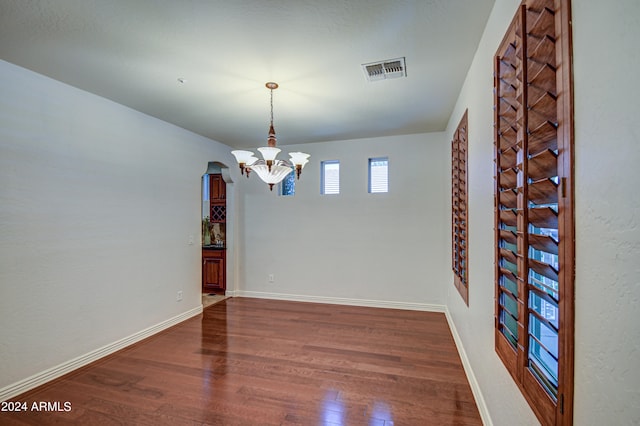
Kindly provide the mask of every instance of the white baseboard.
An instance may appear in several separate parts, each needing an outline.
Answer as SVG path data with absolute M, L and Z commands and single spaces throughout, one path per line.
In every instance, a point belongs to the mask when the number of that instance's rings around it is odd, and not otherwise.
M 447 307 L 446 306 L 444 311 L 451 331 L 467 377 L 479 411 L 484 426 L 493 426 L 487 405 L 478 382 L 476 378 L 465 350 L 461 339 L 458 333 L 453 320 Z
M 344 298 L 290 294 L 275 293 L 248 291 L 235 291 L 233 296 L 241 297 L 269 299 L 308 302 L 371 307 L 411 310 L 435 312 L 446 312 L 446 305 L 418 303 L 391 301 L 360 299 Z
M 5 401 L 30 390 L 88 364 L 153 335 L 177 324 L 199 314 L 203 311 L 202 305 L 197 307 L 124 338 L 83 355 L 36 374 L 20 381 L 0 389 L 0 401 Z

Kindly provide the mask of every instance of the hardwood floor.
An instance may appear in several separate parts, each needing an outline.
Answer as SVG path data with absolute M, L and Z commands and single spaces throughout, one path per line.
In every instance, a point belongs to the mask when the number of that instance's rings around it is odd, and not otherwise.
M 13 413 L 0 412 L 0 425 L 21 425 L 77 424 L 82 425 L 333 425 L 481 425 L 481 420 L 444 315 L 436 313 L 243 298 L 230 298 L 206 308 L 201 316 L 195 317 L 108 357 L 22 395 L 12 401 L 26 402 L 29 411 Z M 48 402 L 60 411 L 32 411 L 34 403 Z

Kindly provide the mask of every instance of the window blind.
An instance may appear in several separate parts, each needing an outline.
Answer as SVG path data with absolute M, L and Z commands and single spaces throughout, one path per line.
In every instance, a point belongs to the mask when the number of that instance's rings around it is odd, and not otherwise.
M 340 194 L 340 181 L 339 176 L 340 164 L 338 160 L 332 160 L 330 161 L 323 161 L 321 164 L 321 193 L 327 195 L 336 194 Z
M 384 157 L 385 158 L 369 158 L 369 193 L 384 193 L 388 192 L 388 158 Z

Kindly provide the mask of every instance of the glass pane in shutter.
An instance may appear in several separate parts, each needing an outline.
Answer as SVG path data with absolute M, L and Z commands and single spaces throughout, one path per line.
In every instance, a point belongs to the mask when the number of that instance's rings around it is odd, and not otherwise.
M 517 320 L 513 317 L 506 311 L 502 309 L 501 314 L 501 323 L 505 326 L 501 328 L 501 331 L 511 344 L 514 348 L 517 344 L 518 334 L 517 324 Z
M 543 296 L 538 294 L 534 291 L 531 291 L 529 299 L 529 308 L 548 321 L 557 329 L 559 326 L 559 312 L 558 307 L 556 302 L 545 297 L 540 297 Z
M 501 287 L 503 287 L 510 292 L 515 296 L 518 297 L 518 289 L 517 284 L 506 276 L 502 275 L 500 279 L 500 280 Z
M 538 378 L 548 392 L 553 396 L 557 396 L 558 376 L 558 336 L 557 331 L 547 326 L 534 315 L 530 315 L 529 320 L 529 351 L 530 369 Z

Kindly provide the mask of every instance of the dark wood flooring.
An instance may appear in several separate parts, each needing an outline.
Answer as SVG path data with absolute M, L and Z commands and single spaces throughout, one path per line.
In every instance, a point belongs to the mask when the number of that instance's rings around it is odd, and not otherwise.
M 106 425 L 407 425 L 480 425 L 481 420 L 444 314 L 438 313 L 242 298 L 230 298 L 205 309 L 204 313 L 112 355 L 20 396 L 12 401 L 27 402 L 28 412 L 0 413 L 0 425 L 47 425 L 51 424 Z M 33 411 L 33 403 L 49 402 L 48 408 L 60 411 Z

